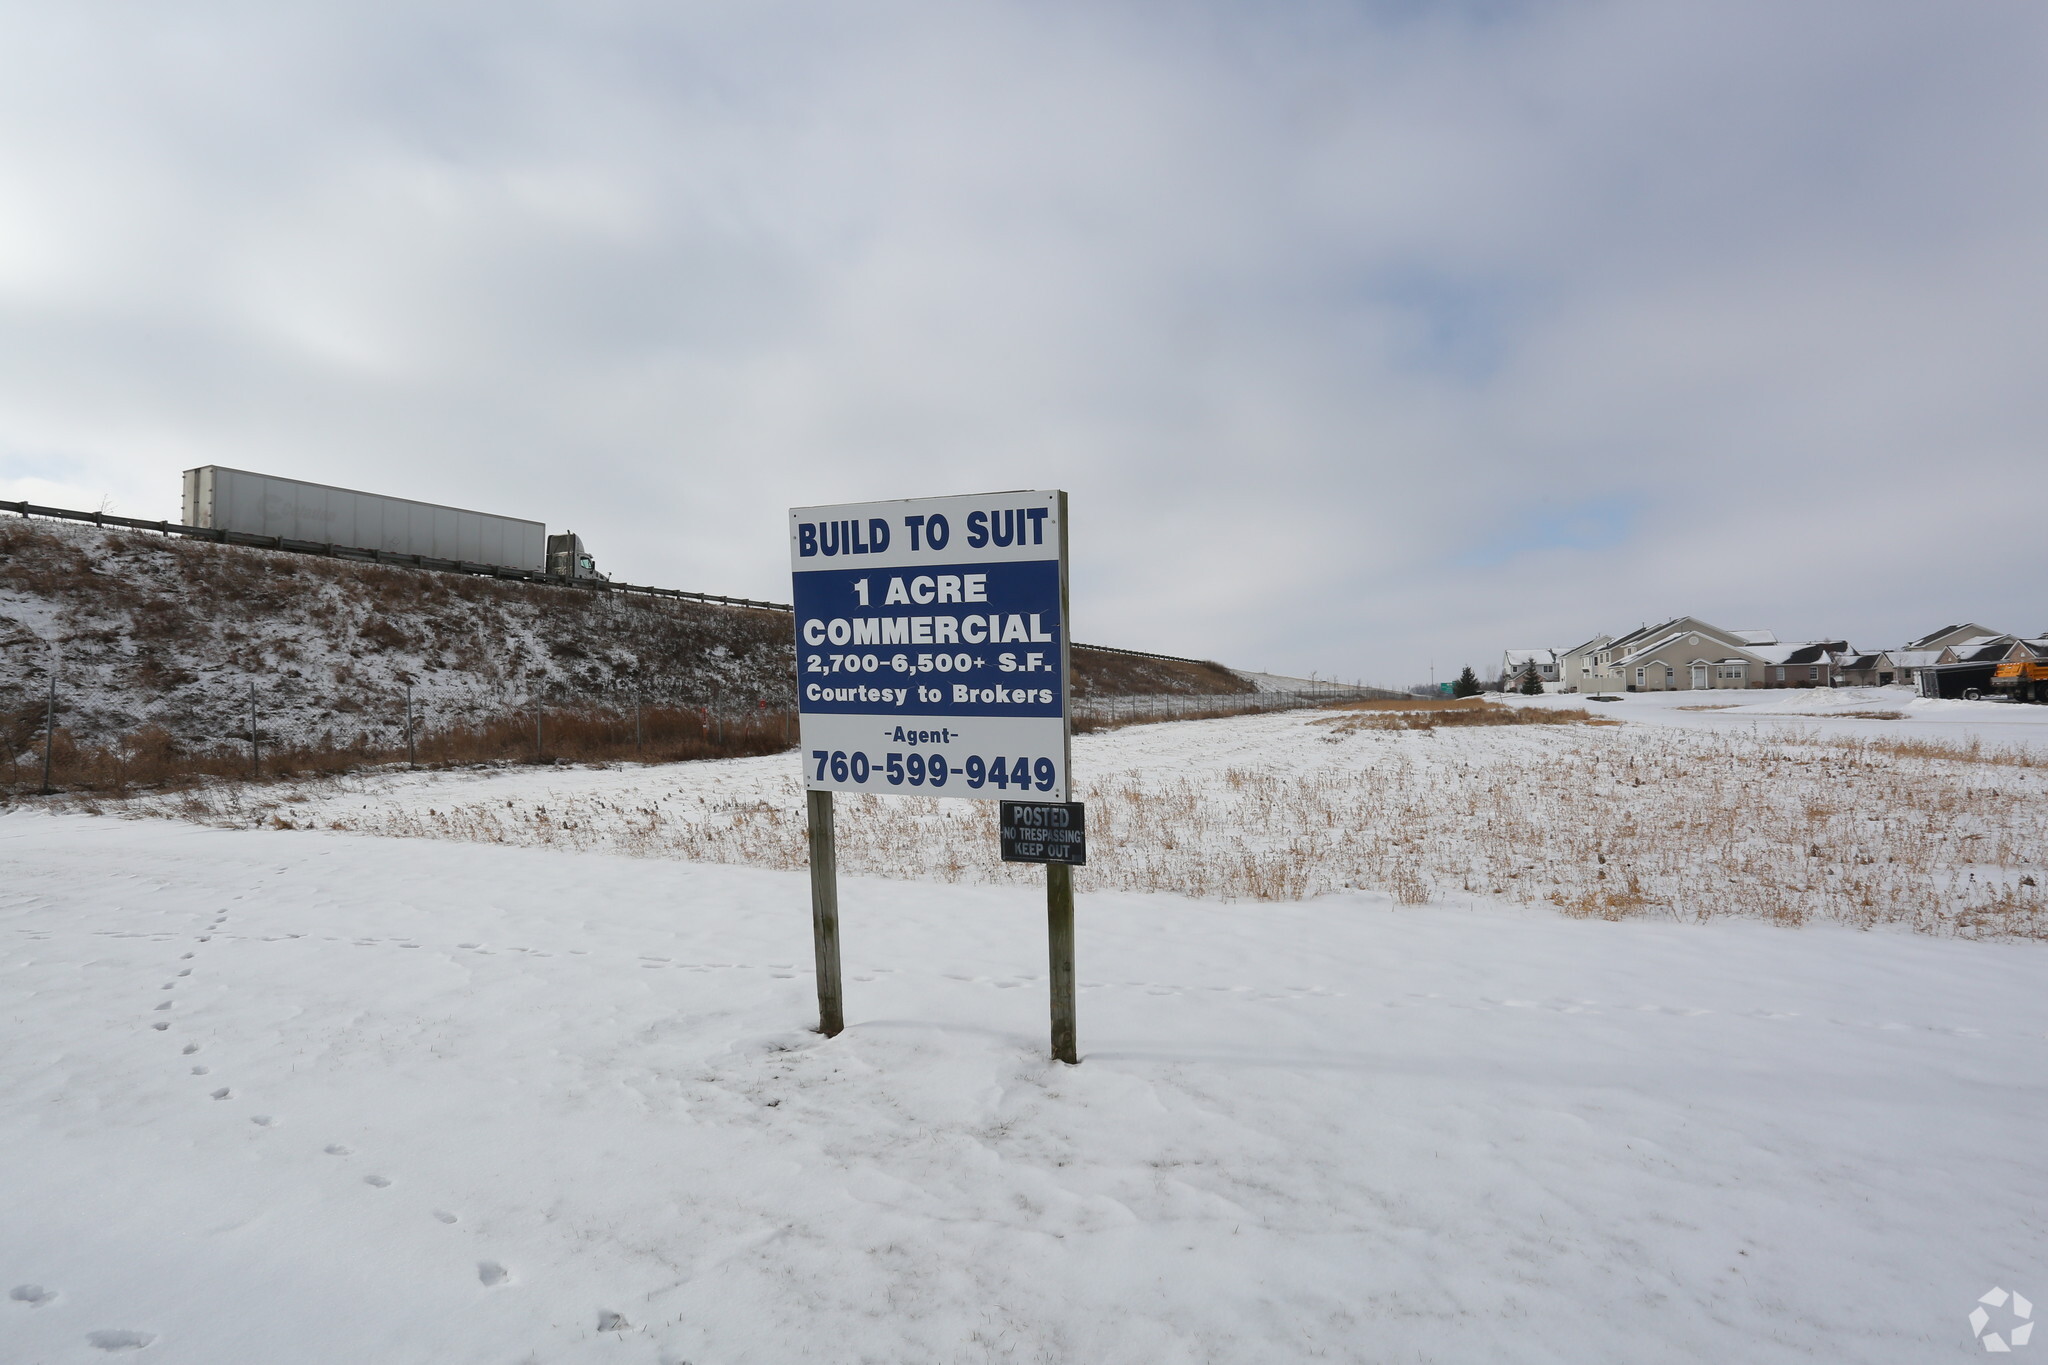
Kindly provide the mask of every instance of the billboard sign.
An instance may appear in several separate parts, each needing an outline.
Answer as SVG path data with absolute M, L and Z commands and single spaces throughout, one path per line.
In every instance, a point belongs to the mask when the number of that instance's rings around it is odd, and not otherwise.
M 1026 491 L 793 509 L 789 521 L 803 774 L 807 790 L 1066 802 L 1070 792 L 1065 494 L 1057 491 Z

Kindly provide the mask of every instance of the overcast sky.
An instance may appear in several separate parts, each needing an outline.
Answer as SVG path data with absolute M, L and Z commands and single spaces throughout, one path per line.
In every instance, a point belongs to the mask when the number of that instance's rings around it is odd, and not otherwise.
M 1071 491 L 1078 639 L 1392 684 L 1678 614 L 1879 648 L 1959 618 L 2032 633 L 2048 626 L 2048 7 L 2038 0 L 1538 3 L 635 3 L 65 4 L 0 4 L 0 497 L 176 518 L 180 470 L 213 462 L 540 519 L 584 533 L 601 566 L 628 581 L 787 599 L 787 506 L 1032 486 Z

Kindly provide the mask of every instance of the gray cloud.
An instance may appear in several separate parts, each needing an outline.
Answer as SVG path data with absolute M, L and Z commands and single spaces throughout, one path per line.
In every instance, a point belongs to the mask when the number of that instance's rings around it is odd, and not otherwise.
M 1677 612 L 1880 645 L 1965 615 L 2032 631 L 2048 625 L 2042 570 L 2039 536 L 2048 191 L 2036 169 L 2048 114 L 2048 14 L 2022 4 L 1306 6 L 642 4 L 607 5 L 11 7 L 0 79 L 0 493 L 173 515 L 178 469 L 211 461 L 537 516 L 584 532 L 606 565 L 632 580 L 781 596 L 781 509 L 795 503 L 1054 484 L 1075 494 L 1077 631 L 1086 638 L 1385 681 Z

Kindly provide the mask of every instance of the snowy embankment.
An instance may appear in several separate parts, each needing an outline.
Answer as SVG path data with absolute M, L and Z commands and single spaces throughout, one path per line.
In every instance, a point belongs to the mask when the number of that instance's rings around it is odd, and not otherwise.
M 829 1042 L 813 1034 L 806 881 L 797 873 L 551 850 L 16 813 L 0 819 L 0 1068 L 9 1079 L 0 1128 L 0 1359 L 57 1363 L 144 1342 L 144 1358 L 167 1362 L 858 1361 L 1926 1361 L 1976 1353 L 1965 1315 L 1993 1282 L 2041 1297 L 2048 1179 L 2038 1155 L 2048 1034 L 2043 945 L 1758 924 L 1573 921 L 1546 910 L 1407 908 L 1363 892 L 1280 906 L 1107 892 L 1081 898 L 1081 1067 L 1046 1061 L 1042 900 L 1029 888 L 845 879 L 848 1031 Z

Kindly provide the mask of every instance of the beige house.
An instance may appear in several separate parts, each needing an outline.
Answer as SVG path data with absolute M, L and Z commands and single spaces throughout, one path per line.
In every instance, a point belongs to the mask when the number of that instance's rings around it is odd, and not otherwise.
M 1567 693 L 1598 689 L 1588 687 L 1594 655 L 1614 642 L 1611 636 L 1600 634 L 1576 647 L 1558 652 L 1557 667 L 1559 689 Z
M 1636 691 L 1734 689 L 1765 686 L 1768 663 L 1758 649 L 1776 646 L 1775 636 L 1764 630 L 1730 631 L 1691 617 L 1680 617 L 1615 638 L 1587 652 L 1581 690 Z
M 1966 641 L 1999 638 L 2011 638 L 2004 633 L 1975 623 L 1965 623 L 1947 626 L 1924 636 L 1906 643 L 1900 648 L 1909 652 L 1930 651 L 1938 655 L 1946 647 Z
M 1831 661 L 1834 679 L 1841 685 L 1854 686 L 1888 686 L 1896 680 L 1897 667 L 1890 654 L 1884 652 L 1849 651 L 1835 654 Z

